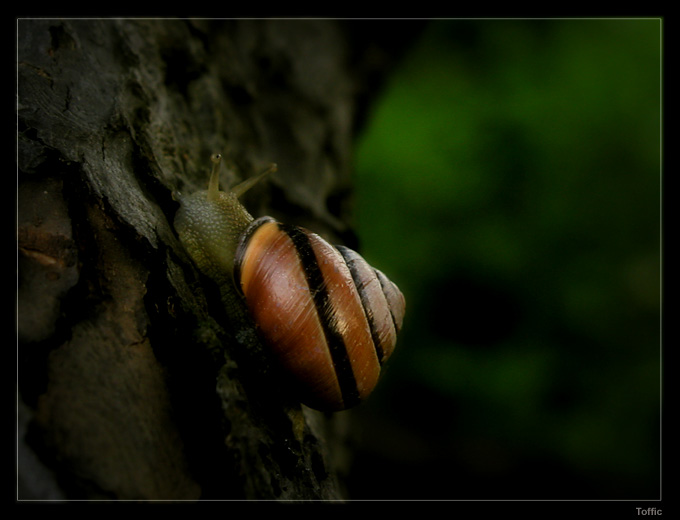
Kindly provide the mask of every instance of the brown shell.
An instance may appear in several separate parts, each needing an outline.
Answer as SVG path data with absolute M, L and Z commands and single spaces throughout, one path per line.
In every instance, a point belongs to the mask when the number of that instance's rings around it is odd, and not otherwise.
M 320 410 L 340 410 L 356 405 L 370 394 L 378 381 L 382 364 L 392 353 L 404 315 L 405 301 L 399 289 L 381 273 L 368 265 L 358 253 L 340 246 L 334 247 L 317 235 L 303 228 L 282 224 L 268 217 L 262 217 L 252 223 L 241 238 L 235 258 L 234 278 L 259 329 L 278 360 L 299 386 L 302 402 Z

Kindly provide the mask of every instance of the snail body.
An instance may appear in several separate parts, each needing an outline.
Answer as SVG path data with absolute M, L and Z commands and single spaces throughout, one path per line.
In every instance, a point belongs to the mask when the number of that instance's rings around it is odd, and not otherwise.
M 262 337 L 281 366 L 290 374 L 302 402 L 319 410 L 341 410 L 356 405 L 367 397 L 378 382 L 382 365 L 392 354 L 403 319 L 405 303 L 402 293 L 384 274 L 373 268 L 356 252 L 343 246 L 334 246 L 307 229 L 278 222 L 270 217 L 253 218 L 238 200 L 238 196 L 261 178 L 266 172 L 226 192 L 218 189 L 219 157 L 213 156 L 214 167 L 208 190 L 180 198 L 180 208 L 175 219 L 175 226 L 181 241 L 198 268 L 225 290 L 234 286 L 243 299 Z

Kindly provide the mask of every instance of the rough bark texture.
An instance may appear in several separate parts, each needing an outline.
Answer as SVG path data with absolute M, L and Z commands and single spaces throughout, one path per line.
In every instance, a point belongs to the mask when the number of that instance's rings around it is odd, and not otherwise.
M 353 242 L 349 216 L 353 140 L 371 95 L 406 40 L 403 26 L 394 22 L 146 20 L 18 20 L 18 28 L 18 418 L 18 499 L 342 499 L 342 476 L 351 460 L 345 430 L 352 413 L 325 415 L 295 404 L 278 385 L 278 374 L 258 353 L 244 352 L 248 332 L 225 326 L 215 288 L 197 273 L 180 246 L 171 224 L 177 206 L 172 192 L 205 188 L 210 154 L 220 150 L 244 177 L 276 161 L 279 173 L 251 191 L 244 202 L 254 215 L 267 214 L 312 228 L 339 242 Z

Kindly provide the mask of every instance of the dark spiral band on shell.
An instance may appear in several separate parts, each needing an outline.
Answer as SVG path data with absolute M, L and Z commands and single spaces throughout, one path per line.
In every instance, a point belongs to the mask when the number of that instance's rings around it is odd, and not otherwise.
M 324 330 L 327 345 L 329 349 L 342 394 L 343 401 L 347 407 L 357 404 L 360 400 L 356 381 L 343 335 L 338 329 L 334 318 L 335 306 L 327 290 L 328 284 L 319 268 L 318 260 L 312 248 L 307 234 L 300 227 L 284 224 L 279 224 L 279 228 L 290 237 L 295 246 L 309 285 L 310 293 L 313 297 L 317 312 Z

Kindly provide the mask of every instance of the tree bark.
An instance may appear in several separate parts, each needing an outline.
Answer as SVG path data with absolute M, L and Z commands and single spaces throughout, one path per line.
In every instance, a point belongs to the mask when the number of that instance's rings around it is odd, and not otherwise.
M 357 245 L 351 230 L 351 180 L 353 140 L 377 89 L 417 25 L 392 22 L 159 20 L 18 20 L 18 404 L 18 499 L 260 499 L 295 500 L 344 498 L 342 479 L 352 459 L 346 432 L 351 412 L 327 415 L 299 405 L 278 387 L 279 375 L 258 352 L 247 351 L 244 330 L 229 326 L 214 286 L 196 271 L 178 241 L 172 223 L 177 206 L 172 193 L 206 188 L 211 153 L 222 152 L 240 177 L 248 177 L 275 161 L 279 172 L 247 194 L 244 202 L 254 215 L 269 214 L 287 222 L 304 225 L 337 241 Z

